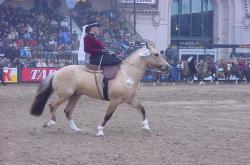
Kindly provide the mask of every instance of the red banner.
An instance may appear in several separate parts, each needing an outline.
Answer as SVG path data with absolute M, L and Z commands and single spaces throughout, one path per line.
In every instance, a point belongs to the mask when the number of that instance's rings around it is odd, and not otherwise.
M 22 71 L 22 81 L 36 82 L 40 82 L 41 81 L 54 72 L 60 69 L 61 68 L 23 68 Z

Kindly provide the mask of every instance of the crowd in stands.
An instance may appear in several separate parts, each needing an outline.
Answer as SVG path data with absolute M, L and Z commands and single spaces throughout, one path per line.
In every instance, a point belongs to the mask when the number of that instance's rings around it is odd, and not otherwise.
M 78 25 L 81 27 L 94 20 L 98 21 L 101 25 L 101 34 L 98 39 L 102 40 L 105 44 L 105 48 L 106 47 L 113 50 L 114 51 L 119 55 L 123 56 L 127 56 L 129 54 L 134 50 L 142 46 L 143 41 L 136 35 L 132 34 L 131 30 L 129 30 L 128 26 L 128 22 L 120 15 L 112 10 L 96 11 L 94 8 L 93 9 L 89 0 L 85 1 L 87 2 L 78 2 L 73 11 L 73 17 Z
M 65 20 L 64 15 L 59 13 L 60 4 L 61 0 L 52 0 L 50 5 L 47 0 L 34 0 L 33 8 L 29 9 L 25 9 L 21 7 L 14 8 L 13 6 L 0 5 L 0 58 L 8 59 L 9 63 L 15 64 L 16 59 L 25 65 L 29 66 L 29 63 L 38 63 L 46 60 L 47 66 L 50 62 L 52 66 L 53 63 L 55 68 L 59 65 L 64 65 L 60 63 L 66 61 L 57 57 L 53 52 L 67 49 L 77 49 L 72 47 L 77 46 L 76 42 L 78 42 L 77 37 L 74 37 L 75 34 L 71 35 L 69 31 L 69 27 Z M 48 56 L 52 57 L 49 60 Z
M 40 66 L 41 61 L 45 62 L 42 66 L 61 67 L 72 63 L 72 58 L 60 58 L 60 52 L 64 52 L 67 50 L 77 50 L 79 47 L 78 35 L 75 31 L 71 34 L 69 30 L 69 24 L 65 18 L 65 16 L 59 12 L 61 4 L 61 0 L 34 0 L 32 7 L 33 8 L 27 9 L 20 7 L 15 8 L 11 6 L 2 4 L 0 7 L 0 57 L 6 64 L 6 58 L 10 66 L 14 66 L 15 61 L 22 63 L 24 67 L 36 66 Z M 130 32 L 128 28 L 125 19 L 121 19 L 121 16 L 111 10 L 97 11 L 93 9 L 91 4 L 88 0 L 85 2 L 79 1 L 72 12 L 73 18 L 80 27 L 84 26 L 88 21 L 97 20 L 102 26 L 102 31 L 100 38 L 105 44 L 106 47 L 113 50 L 119 55 L 126 56 L 136 49 L 141 47 L 142 41 Z

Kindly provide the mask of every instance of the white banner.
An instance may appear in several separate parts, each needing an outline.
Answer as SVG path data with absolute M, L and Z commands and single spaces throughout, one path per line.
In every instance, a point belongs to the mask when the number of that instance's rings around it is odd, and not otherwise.
M 135 0 L 135 2 L 138 4 L 155 4 L 155 0 Z M 121 3 L 134 3 L 134 1 L 134 0 L 121 0 Z
M 85 25 L 83 28 L 81 39 L 80 38 L 80 43 L 78 53 L 78 64 L 83 65 L 86 61 L 86 54 L 84 50 L 84 44 L 85 30 L 88 25 Z

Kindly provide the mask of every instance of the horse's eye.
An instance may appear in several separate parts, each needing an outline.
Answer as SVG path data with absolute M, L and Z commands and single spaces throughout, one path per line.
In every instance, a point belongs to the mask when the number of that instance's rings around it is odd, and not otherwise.
M 155 56 L 158 57 L 159 55 L 160 54 L 156 53 Z

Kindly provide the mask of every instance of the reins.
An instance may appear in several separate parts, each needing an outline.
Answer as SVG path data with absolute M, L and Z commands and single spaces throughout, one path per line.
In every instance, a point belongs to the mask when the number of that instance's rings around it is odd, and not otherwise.
M 98 93 L 103 100 L 104 98 L 101 94 L 98 83 L 97 78 L 97 74 L 96 73 L 98 72 L 94 71 L 95 82 L 97 89 Z
M 120 58 L 122 57 L 116 56 L 115 57 L 119 59 L 123 62 L 127 63 L 128 64 L 135 67 L 136 68 L 140 70 L 143 70 L 141 67 L 135 64 L 130 63 L 126 61 L 127 60 Z
M 96 72 L 95 70 L 94 72 L 95 82 L 97 89 L 98 93 L 103 100 L 104 98 L 103 94 L 102 96 L 101 94 L 98 83 L 97 78 Z M 100 61 L 100 62 L 98 66 L 98 70 L 97 71 L 100 71 L 101 65 L 103 58 L 103 54 Z

